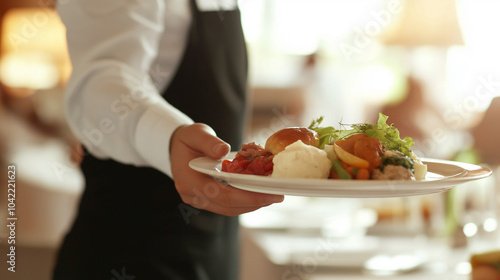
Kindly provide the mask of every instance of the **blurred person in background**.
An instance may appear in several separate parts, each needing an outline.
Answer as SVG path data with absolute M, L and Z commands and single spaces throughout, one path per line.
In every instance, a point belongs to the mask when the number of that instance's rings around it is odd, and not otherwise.
M 500 165 L 500 149 L 497 144 L 500 143 L 500 130 L 498 130 L 500 118 L 500 97 L 494 97 L 489 106 L 483 115 L 478 125 L 472 128 L 471 131 L 474 141 L 474 146 L 478 153 L 483 163 L 486 163 L 492 166 L 496 166 Z
M 190 169 L 187 162 L 202 155 L 222 159 L 230 150 L 230 146 L 237 148 L 241 145 L 246 106 L 247 66 L 246 48 L 236 1 L 155 0 L 123 1 L 74 0 L 59 4 L 58 10 L 67 29 L 67 38 L 74 71 L 67 88 L 66 111 L 70 126 L 85 148 L 81 165 L 86 181 L 86 187 L 81 200 L 77 217 L 60 250 L 54 274 L 54 279 L 159 279 L 201 279 L 228 280 L 238 279 L 238 221 L 236 216 L 283 200 L 283 196 L 260 194 L 238 190 Z
M 430 119 L 441 126 L 440 119 L 441 119 L 439 110 L 434 105 L 425 99 L 425 94 L 420 81 L 414 77 L 408 75 L 407 80 L 407 91 L 403 93 L 404 97 L 396 103 L 384 105 L 380 110 L 384 114 L 390 117 L 390 121 L 399 130 L 401 138 L 410 137 L 416 141 L 423 141 L 429 137 L 430 132 L 425 123 Z

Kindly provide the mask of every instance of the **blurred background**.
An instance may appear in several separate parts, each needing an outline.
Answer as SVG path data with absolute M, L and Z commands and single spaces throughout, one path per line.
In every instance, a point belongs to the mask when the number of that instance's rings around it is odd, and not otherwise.
M 414 151 L 420 156 L 461 161 L 489 166 L 494 172 L 493 177 L 457 187 L 447 193 L 407 198 L 381 199 L 331 199 L 287 197 L 285 203 L 242 216 L 242 279 L 326 279 L 339 273 L 358 273 L 360 267 L 375 273 L 367 264 L 388 244 L 419 257 L 414 268 L 437 277 L 445 275 L 468 278 L 471 271 L 469 259 L 472 254 L 500 247 L 498 226 L 499 198 L 498 165 L 500 161 L 500 132 L 496 123 L 500 118 L 500 1 L 491 0 L 240 0 L 244 30 L 248 45 L 250 62 L 251 115 L 244 139 L 262 144 L 275 131 L 286 126 L 307 126 L 316 117 L 325 116 L 324 124 L 334 125 L 376 121 L 379 112 L 384 112 L 404 136 L 411 136 L 415 141 Z M 0 1 L 0 149 L 1 181 L 6 183 L 7 165 L 17 165 L 16 197 L 18 272 L 7 274 L 6 269 L 0 270 L 0 279 L 49 279 L 57 247 L 71 223 L 84 183 L 81 173 L 71 158 L 77 144 L 66 124 L 63 108 L 65 84 L 72 71 L 65 43 L 65 29 L 53 7 L 56 1 L 42 0 Z M 7 185 L 2 183 L 0 187 L 0 220 L 7 220 Z M 316 256 L 321 240 L 338 249 L 338 240 L 347 245 L 338 252 Z M 0 229 L 0 261 L 5 264 L 7 228 Z M 439 248 L 438 259 L 431 262 L 426 248 Z M 345 225 L 339 233 L 338 224 Z

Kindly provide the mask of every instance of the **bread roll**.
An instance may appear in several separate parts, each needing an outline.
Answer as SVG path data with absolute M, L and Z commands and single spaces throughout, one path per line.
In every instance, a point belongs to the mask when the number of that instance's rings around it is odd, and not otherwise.
M 275 155 L 282 151 L 289 145 L 297 141 L 297 140 L 301 140 L 304 144 L 313 146 L 318 148 L 319 144 L 319 138 L 318 134 L 314 131 L 304 127 L 290 127 L 278 131 L 272 135 L 268 138 L 265 145 L 265 149 L 269 151 Z

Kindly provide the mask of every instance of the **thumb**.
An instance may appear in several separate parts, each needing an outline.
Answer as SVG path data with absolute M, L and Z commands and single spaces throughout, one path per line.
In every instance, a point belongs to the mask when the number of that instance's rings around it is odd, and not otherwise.
M 199 152 L 207 156 L 217 159 L 225 157 L 229 153 L 231 149 L 230 145 L 217 137 L 213 129 L 209 126 L 205 124 L 200 123 L 196 123 L 185 127 L 180 139 L 190 148 Z

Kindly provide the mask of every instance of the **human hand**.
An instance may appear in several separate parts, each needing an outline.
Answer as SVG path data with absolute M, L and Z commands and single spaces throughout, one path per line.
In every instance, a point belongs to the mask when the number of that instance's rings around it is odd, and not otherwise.
M 84 155 L 84 153 L 82 145 L 79 143 L 74 143 L 72 145 L 70 157 L 71 162 L 72 162 L 77 165 L 78 165 L 82 162 Z
M 181 197 L 183 202 L 197 208 L 228 216 L 233 216 L 253 211 L 264 206 L 283 201 L 285 196 L 279 195 L 263 194 L 246 191 L 235 188 L 213 179 L 209 176 L 193 170 L 188 166 L 189 161 L 200 156 L 207 156 L 217 159 L 224 158 L 230 151 L 230 146 L 215 135 L 213 131 L 209 126 L 200 123 L 196 123 L 191 125 L 179 127 L 172 136 L 170 147 L 170 156 L 172 173 L 176 188 Z

